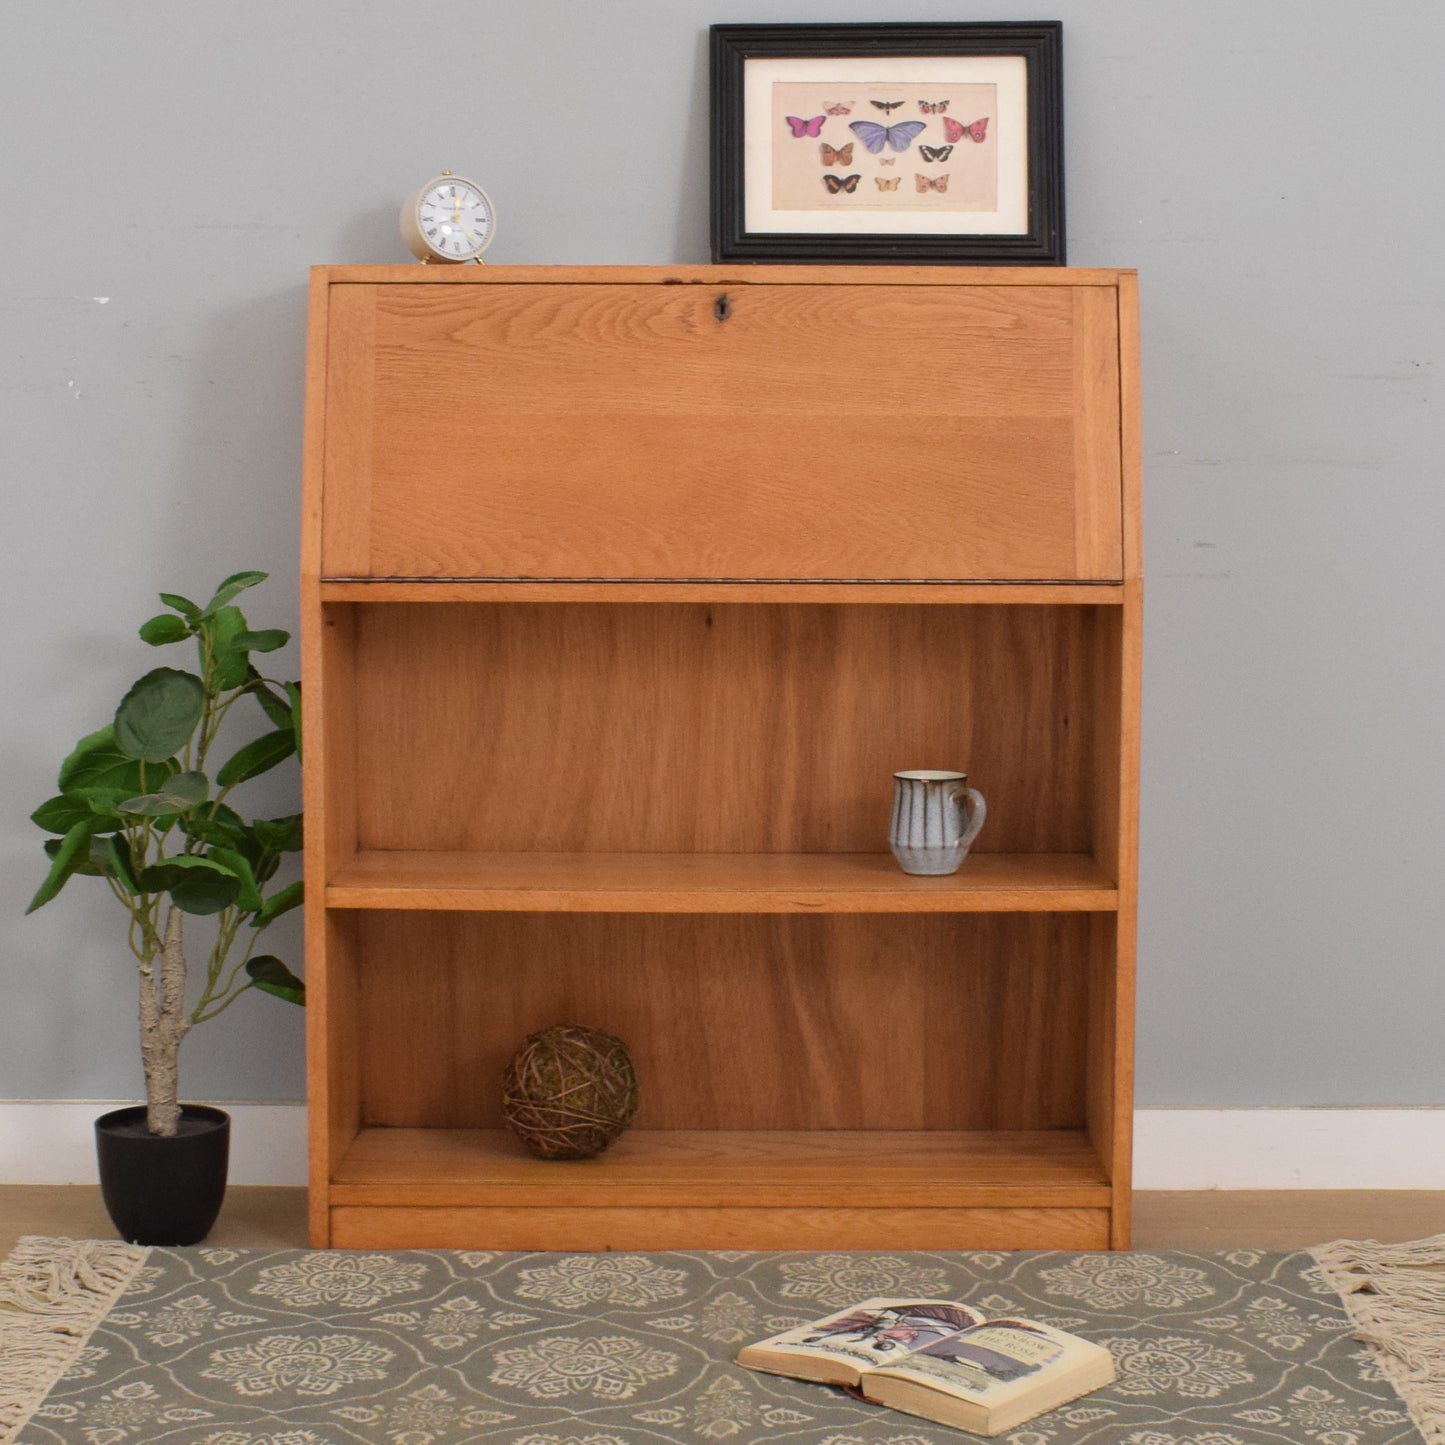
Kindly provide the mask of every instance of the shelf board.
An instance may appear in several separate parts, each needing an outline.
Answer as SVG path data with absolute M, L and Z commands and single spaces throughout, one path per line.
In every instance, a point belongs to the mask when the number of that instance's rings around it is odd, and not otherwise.
M 583 1161 L 545 1161 L 534 1158 L 507 1131 L 368 1127 L 357 1135 L 335 1171 L 328 1193 L 332 1207 L 523 1208 L 873 1207 L 882 1204 L 898 1208 L 1108 1207 L 1111 1188 L 1094 1148 L 1083 1131 L 819 1131 L 815 1132 L 631 1131 L 600 1157 Z
M 702 603 L 810 603 L 1036 605 L 1122 605 L 1126 591 L 1121 579 L 1093 581 L 843 581 L 760 579 L 639 579 L 329 577 L 318 582 L 322 602 L 397 603 L 519 602 Z
M 362 909 L 536 912 L 758 913 L 1105 912 L 1118 910 L 1118 888 L 1094 859 L 1087 854 L 981 854 L 969 856 L 958 873 L 940 877 L 906 876 L 888 854 L 713 854 L 384 851 L 361 851 L 337 867 L 326 889 L 326 903 L 333 908 Z

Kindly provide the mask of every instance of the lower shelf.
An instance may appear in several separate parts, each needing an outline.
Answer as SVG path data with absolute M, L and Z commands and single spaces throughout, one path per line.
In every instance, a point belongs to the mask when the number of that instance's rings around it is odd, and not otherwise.
M 356 1136 L 327 1190 L 333 1247 L 456 1247 L 522 1249 L 807 1248 L 826 1240 L 830 1248 L 1107 1248 L 1112 1192 L 1093 1147 L 1082 1131 L 960 1132 L 775 1132 L 634 1131 L 595 1161 L 548 1162 L 532 1158 L 504 1131 L 369 1128 Z

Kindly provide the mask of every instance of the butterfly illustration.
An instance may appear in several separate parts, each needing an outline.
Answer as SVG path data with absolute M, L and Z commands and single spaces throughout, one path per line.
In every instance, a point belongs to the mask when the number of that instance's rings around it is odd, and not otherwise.
M 947 191 L 949 176 L 949 172 L 932 179 L 920 174 L 915 174 L 916 188 L 919 193 L 926 193 L 932 190 L 942 193 Z
M 833 102 L 824 100 L 824 108 L 827 115 L 833 116 L 850 114 L 853 102 Z
M 874 100 L 869 102 L 875 107 L 885 112 L 885 114 L 891 114 L 891 110 L 901 107 L 905 102 L 901 100 L 889 102 L 883 102 Z
M 880 166 L 895 166 L 897 163 L 897 157 L 889 157 L 887 158 L 880 158 L 879 163 Z
M 844 177 L 839 177 L 829 174 L 822 178 L 830 194 L 847 193 L 852 193 L 856 190 L 861 178 L 860 174 L 855 174 Z
M 906 150 L 919 133 L 927 127 L 923 121 L 906 121 L 887 126 L 868 121 L 850 122 L 850 127 L 861 140 L 870 153 L 876 154 L 882 151 L 886 142 L 897 152 Z
M 894 177 L 890 179 L 879 177 L 875 177 L 875 183 L 880 191 L 893 191 L 898 189 L 900 183 L 901 177 Z
M 988 116 L 966 125 L 945 116 L 943 123 L 946 137 L 949 142 L 959 142 L 967 135 L 975 142 L 981 143 L 985 140 Z
M 791 128 L 793 138 L 817 138 L 827 117 L 819 115 L 810 119 L 805 120 L 795 116 L 786 117 L 787 122 Z
M 920 145 L 920 156 L 925 163 L 946 162 L 954 149 L 953 145 L 934 147 Z
M 825 142 L 820 147 L 822 162 L 824 166 L 838 165 L 847 166 L 852 164 L 853 158 L 854 142 L 837 149 Z
M 919 99 L 918 103 L 921 112 L 925 114 L 941 114 L 945 112 L 949 104 L 949 99 L 932 102 Z

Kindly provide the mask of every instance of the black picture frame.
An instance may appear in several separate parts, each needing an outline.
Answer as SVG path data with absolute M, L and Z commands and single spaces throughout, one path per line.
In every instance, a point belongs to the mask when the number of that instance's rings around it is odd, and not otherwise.
M 1061 21 L 982 23 L 724 24 L 711 26 L 711 241 L 713 262 L 810 262 L 1029 265 L 1062 265 L 1065 261 Z M 789 58 L 842 59 L 1011 56 L 1025 60 L 1027 133 L 1027 230 L 996 234 L 922 234 L 915 232 L 790 232 L 747 229 L 744 77 L 749 60 Z

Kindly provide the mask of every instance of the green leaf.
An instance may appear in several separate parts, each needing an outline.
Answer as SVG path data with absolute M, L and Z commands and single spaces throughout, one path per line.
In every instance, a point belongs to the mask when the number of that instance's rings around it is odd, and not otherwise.
M 292 725 L 295 737 L 298 762 L 302 757 L 302 707 L 301 686 L 300 682 L 291 682 L 283 684 L 292 708 Z
M 96 850 L 98 846 L 98 840 L 92 838 L 89 851 L 85 854 L 78 856 L 71 871 L 72 876 L 101 876 L 104 870 L 97 866 L 94 860 Z M 62 839 L 52 838 L 46 840 L 43 846 L 47 857 L 53 860 L 57 855 L 62 845 Z
M 246 969 L 256 988 L 280 998 L 304 1006 L 305 1002 L 305 982 L 296 977 L 280 959 L 271 955 L 263 955 L 247 960 Z
M 268 898 L 252 922 L 252 927 L 261 928 L 267 926 L 277 918 L 297 907 L 304 901 L 304 880 L 298 880 L 277 892 Z
M 271 690 L 254 667 L 249 668 L 247 688 L 256 698 L 260 707 L 276 728 L 283 729 L 292 727 L 292 708 L 288 701 Z
M 169 613 L 162 613 L 150 618 L 138 631 L 142 640 L 153 646 L 161 646 L 180 641 L 190 636 L 190 628 L 182 619 Z
M 262 908 L 262 899 L 249 861 L 239 852 L 224 848 L 212 848 L 206 856 L 223 867 L 239 880 L 241 887 L 235 901 L 238 908 L 243 912 L 256 913 Z
M 133 872 L 129 846 L 118 836 L 113 834 L 106 838 L 93 840 L 91 847 L 91 859 L 102 872 L 117 879 L 128 893 L 135 894 L 141 891 Z M 97 851 L 103 848 L 103 854 Z
M 203 616 L 209 616 L 228 603 L 241 592 L 266 580 L 268 576 L 266 572 L 252 571 L 238 572 L 223 580 L 204 611 Z
M 163 789 L 123 801 L 115 805 L 118 812 L 149 817 L 160 817 L 188 812 L 206 801 L 209 791 L 209 783 L 204 773 L 196 771 L 177 773 L 167 781 Z
M 82 740 L 61 766 L 59 780 L 60 793 L 83 799 L 94 808 L 113 812 L 116 803 L 152 790 L 181 770 L 173 758 L 161 763 L 143 763 L 122 753 L 115 744 L 114 727 L 108 726 Z
M 228 691 L 243 685 L 250 670 L 248 652 L 237 640 L 246 634 L 247 622 L 239 608 L 227 606 L 220 608 L 202 624 L 203 634 L 198 638 L 204 667 L 205 648 L 209 645 L 213 667 L 213 692 Z
M 146 674 L 128 692 L 117 710 L 115 721 L 115 746 L 123 755 L 135 759 L 156 762 L 167 760 L 189 740 L 201 718 L 205 695 L 201 680 L 192 674 L 169 668 L 158 668 Z
M 193 622 L 199 617 L 201 610 L 197 604 L 178 594 L 162 593 L 158 597 L 167 606 L 182 614 L 188 622 Z
M 47 832 L 64 835 L 77 823 L 96 816 L 86 799 L 74 794 L 62 794 L 40 805 L 31 815 L 31 820 Z
M 53 840 L 55 844 L 50 869 L 26 910 L 27 915 L 55 898 L 73 873 L 89 867 L 89 844 L 94 835 L 97 819 L 85 819 L 77 822 L 67 831 L 63 839 Z
M 279 853 L 302 851 L 304 844 L 303 818 L 300 813 L 276 819 L 255 819 L 249 828 L 263 848 Z
M 246 824 L 235 811 L 223 803 L 213 803 L 203 811 L 183 817 L 181 825 L 186 834 L 209 844 L 226 847 L 238 847 L 246 836 Z
M 278 730 L 256 739 L 244 746 L 220 768 L 216 776 L 218 784 L 227 788 L 268 771 L 296 751 L 295 735 L 291 730 Z
M 82 738 L 61 765 L 58 781 L 62 793 L 66 790 L 77 772 L 87 768 L 93 754 L 105 752 L 115 753 L 114 724 L 109 724 L 95 732 Z
M 241 891 L 241 882 L 231 871 L 203 856 L 180 855 L 163 859 L 141 870 L 135 878 L 140 890 L 147 893 L 166 893 L 183 912 L 199 915 L 214 914 L 235 902 Z
M 290 633 L 280 629 L 264 629 L 255 631 L 245 631 L 237 638 L 237 643 L 250 651 L 266 653 L 274 651 L 284 646 L 290 639 Z

